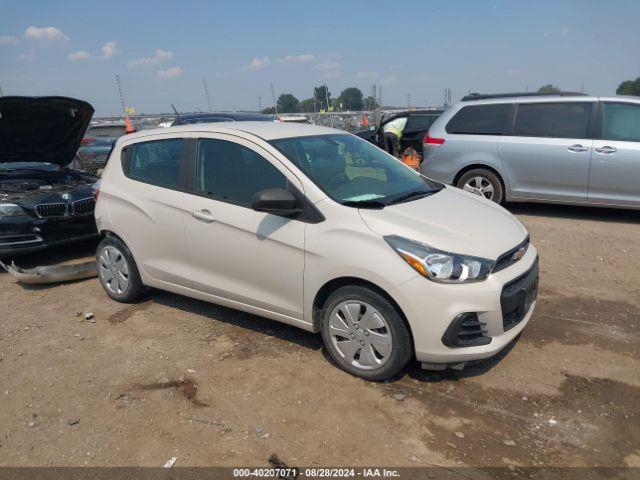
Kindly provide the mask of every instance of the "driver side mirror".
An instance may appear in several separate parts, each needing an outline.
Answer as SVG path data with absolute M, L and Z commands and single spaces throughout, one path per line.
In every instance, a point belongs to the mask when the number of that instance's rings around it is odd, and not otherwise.
M 257 192 L 252 199 L 252 209 L 256 211 L 268 213 L 276 215 L 289 215 L 301 212 L 301 209 L 296 207 L 296 199 L 290 191 L 280 188 L 271 188 Z

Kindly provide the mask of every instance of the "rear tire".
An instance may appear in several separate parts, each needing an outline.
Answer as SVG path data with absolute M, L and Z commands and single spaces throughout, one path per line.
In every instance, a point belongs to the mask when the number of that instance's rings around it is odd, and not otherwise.
M 335 363 L 344 371 L 367 380 L 380 381 L 389 379 L 396 375 L 408 364 L 413 354 L 412 342 L 409 330 L 401 315 L 388 299 L 374 290 L 359 286 L 345 286 L 333 292 L 325 302 L 321 314 L 321 332 L 325 348 Z
M 98 244 L 96 255 L 96 261 L 99 279 L 106 293 L 114 300 L 124 303 L 130 303 L 136 301 L 147 291 L 142 282 L 135 262 L 131 253 L 124 243 L 116 237 L 107 236 Z
M 468 171 L 459 178 L 456 184 L 456 187 L 483 197 L 496 203 L 502 204 L 504 200 L 504 191 L 502 183 L 499 177 L 493 172 L 487 169 L 478 168 Z

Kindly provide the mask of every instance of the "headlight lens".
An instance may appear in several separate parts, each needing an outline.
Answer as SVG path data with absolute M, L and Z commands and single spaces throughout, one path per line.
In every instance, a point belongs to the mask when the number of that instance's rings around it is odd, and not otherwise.
M 487 259 L 457 254 L 439 250 L 422 243 L 394 235 L 384 237 L 385 241 L 413 268 L 421 275 L 433 281 L 445 283 L 460 283 L 473 282 L 485 280 L 493 269 L 494 262 Z
M 0 203 L 0 217 L 7 217 L 24 215 L 25 213 L 23 209 L 19 206 L 15 204 L 9 203 Z

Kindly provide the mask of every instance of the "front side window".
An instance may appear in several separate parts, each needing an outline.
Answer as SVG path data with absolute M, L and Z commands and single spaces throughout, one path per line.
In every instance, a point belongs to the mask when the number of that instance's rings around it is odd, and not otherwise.
M 514 136 L 564 138 L 588 138 L 589 121 L 593 104 L 585 102 L 568 102 L 561 103 L 519 104 L 517 112 L 513 132 Z
M 260 191 L 271 188 L 281 188 L 286 189 L 288 184 L 287 178 L 271 163 L 255 151 L 236 143 L 228 141 L 215 139 L 200 139 L 198 143 L 196 172 L 197 178 L 196 187 L 198 193 L 219 200 L 247 207 L 251 206 L 254 195 Z
M 602 139 L 625 141 L 640 141 L 640 105 L 627 103 L 605 103 L 603 107 Z
M 495 135 L 502 135 L 508 115 L 511 108 L 511 104 L 491 104 L 489 105 L 478 105 L 466 106 L 456 113 L 447 125 L 445 129 L 447 133 L 454 134 Z
M 174 188 L 179 186 L 179 179 L 181 159 L 184 143 L 184 139 L 166 139 L 162 140 L 149 141 L 136 143 L 126 149 L 131 151 L 126 153 L 130 155 L 128 163 L 128 177 L 143 182 L 166 187 Z
M 346 134 L 331 134 L 327 135 L 287 138 L 274 140 L 270 142 L 322 190 L 335 201 L 351 206 L 366 208 L 383 208 L 387 205 L 410 198 L 416 198 L 439 191 L 443 186 L 423 178 L 416 172 L 372 144 L 355 136 Z

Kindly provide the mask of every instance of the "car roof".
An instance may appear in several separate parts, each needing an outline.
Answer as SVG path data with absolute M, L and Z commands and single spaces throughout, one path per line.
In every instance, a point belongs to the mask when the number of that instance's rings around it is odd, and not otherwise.
M 184 132 L 223 133 L 227 133 L 232 134 L 240 132 L 247 133 L 268 141 L 283 138 L 335 134 L 348 134 L 348 132 L 332 128 L 308 124 L 296 123 L 251 121 L 244 121 L 242 122 L 229 122 L 205 123 L 187 124 L 158 129 L 153 129 L 145 130 L 127 135 L 126 139 L 134 139 L 161 134 L 171 134 Z
M 204 120 L 210 118 L 214 119 L 219 118 L 226 118 L 238 121 L 265 120 L 270 120 L 274 119 L 274 116 L 260 113 L 240 112 L 209 112 L 207 113 L 202 113 L 181 115 L 176 120 L 183 122 Z
M 458 103 L 462 105 L 499 104 L 512 103 L 540 103 L 563 102 L 584 102 L 607 101 L 619 102 L 620 101 L 640 103 L 640 97 L 628 96 L 596 96 L 576 94 L 577 95 L 562 95 L 520 96 L 516 95 L 512 96 L 503 96 L 494 98 L 472 99 L 462 100 Z

